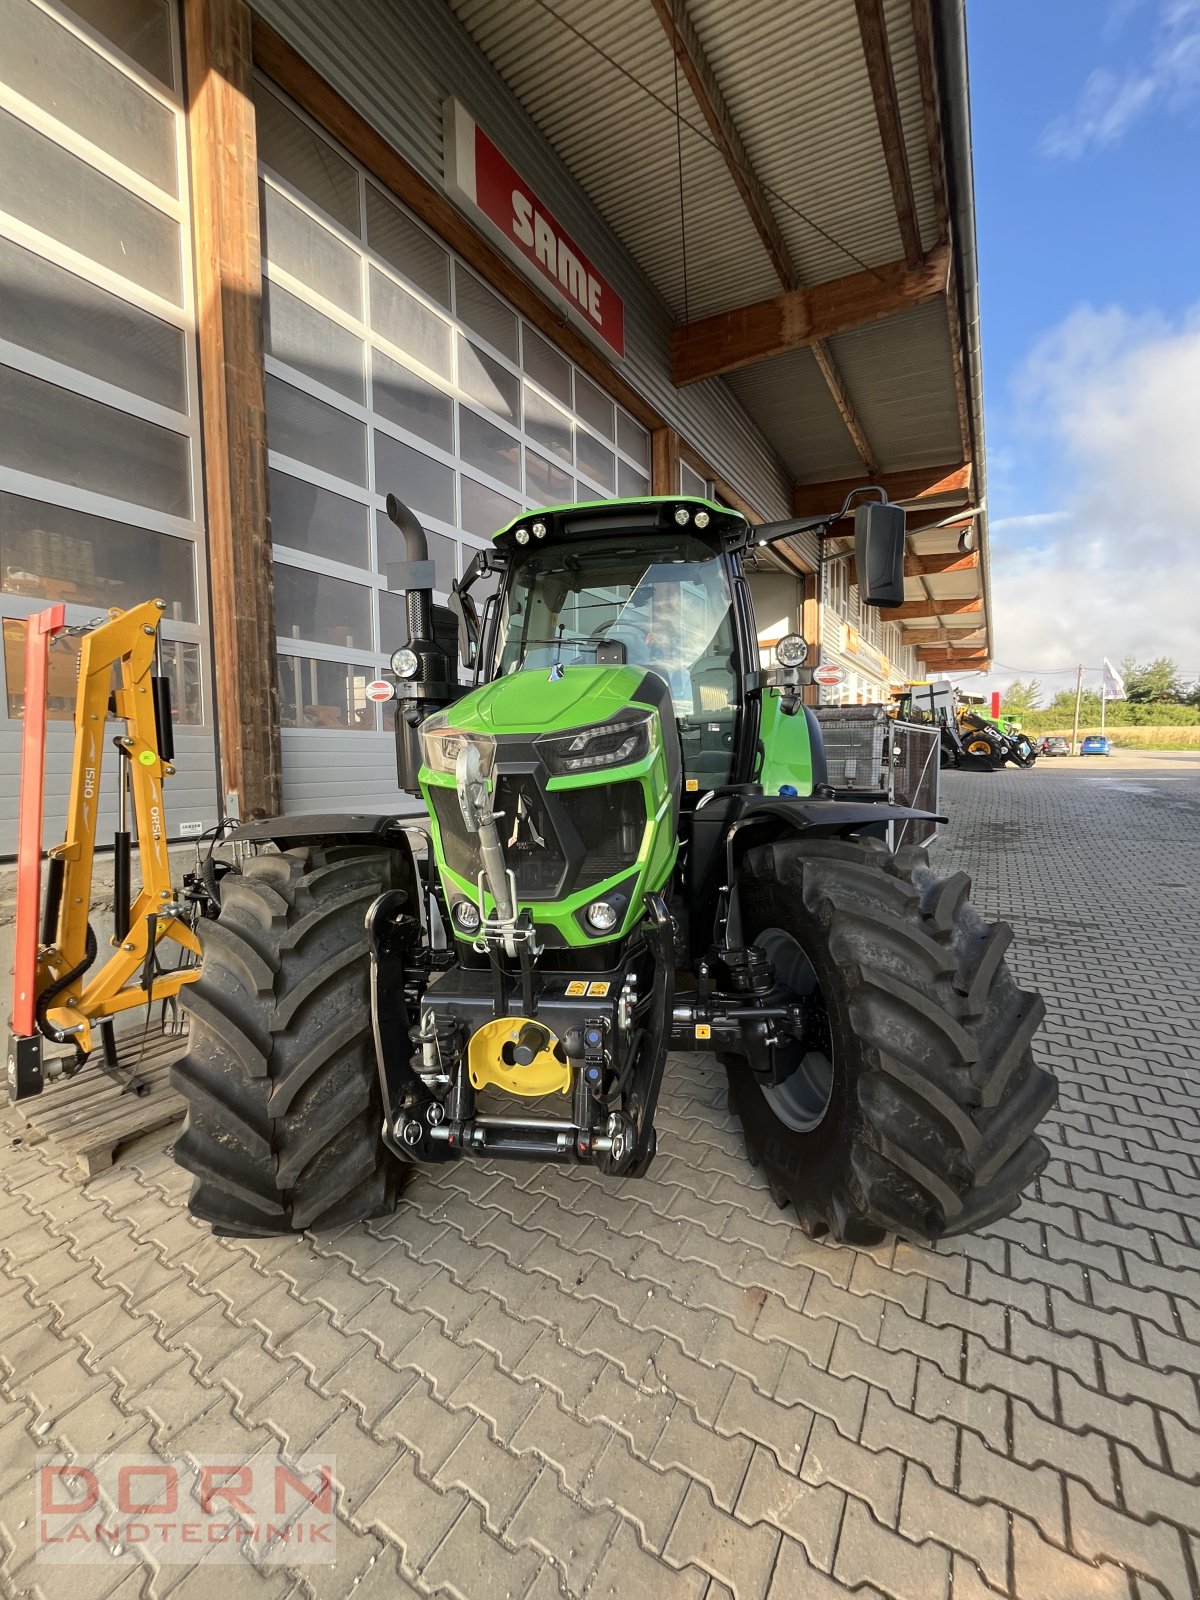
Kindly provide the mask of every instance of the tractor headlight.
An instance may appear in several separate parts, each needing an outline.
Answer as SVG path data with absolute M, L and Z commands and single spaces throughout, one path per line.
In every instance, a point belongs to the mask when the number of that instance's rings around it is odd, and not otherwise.
M 473 934 L 479 930 L 481 922 L 481 914 L 479 908 L 474 902 L 467 900 L 460 900 L 455 903 L 453 910 L 453 920 L 457 928 L 466 933 Z
M 681 506 L 675 510 L 674 517 L 676 524 L 683 526 L 688 524 L 691 517 L 691 513 L 687 507 Z
M 775 655 L 778 666 L 788 668 L 799 667 L 805 662 L 808 652 L 807 643 L 800 634 L 787 634 L 779 641 L 775 648 Z
M 616 926 L 619 919 L 618 909 L 603 899 L 589 904 L 586 913 L 586 919 L 590 927 L 599 932 L 609 932 Z
M 602 723 L 560 734 L 543 735 L 535 741 L 535 748 L 551 774 L 556 776 L 628 765 L 643 760 L 657 744 L 655 716 L 653 712 L 623 713 Z
M 709 513 L 705 510 L 701 510 L 696 513 L 694 520 L 696 527 L 702 530 L 706 529 L 709 525 L 710 519 Z
M 405 646 L 398 649 L 392 653 L 390 660 L 391 669 L 399 678 L 407 680 L 416 676 L 419 670 L 420 663 L 416 653 L 409 647 Z
M 478 749 L 483 777 L 491 777 L 495 762 L 495 740 L 491 736 L 465 732 L 450 725 L 447 713 L 440 713 L 424 721 L 419 730 L 424 765 L 432 772 L 455 775 L 459 754 L 467 744 L 473 745 Z

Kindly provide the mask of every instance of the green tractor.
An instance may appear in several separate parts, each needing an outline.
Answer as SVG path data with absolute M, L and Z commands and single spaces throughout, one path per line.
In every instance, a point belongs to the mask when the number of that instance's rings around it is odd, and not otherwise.
M 221 879 L 219 915 L 202 925 L 203 975 L 189 990 L 190 1046 L 174 1073 L 189 1114 L 175 1156 L 194 1176 L 190 1210 L 220 1233 L 250 1235 L 334 1227 L 391 1209 L 407 1166 L 487 1158 L 586 1165 L 613 1179 L 646 1174 L 655 1156 L 655 1112 L 669 1051 L 713 1052 L 724 1066 L 750 1158 L 806 1234 L 867 1244 L 892 1231 L 917 1240 L 964 1232 L 1011 1212 L 1048 1157 L 1035 1129 L 1056 1099 L 1056 1080 L 1030 1054 L 1044 1003 L 1016 985 L 1004 958 L 1012 933 L 971 908 L 966 876 L 938 877 L 921 850 L 888 851 L 889 822 L 927 814 L 839 795 L 828 785 L 818 721 L 804 703 L 806 643 L 792 634 L 761 664 L 743 558 L 746 550 L 845 514 L 752 528 L 738 513 L 708 501 L 672 496 L 576 505 L 523 513 L 478 554 L 452 595 L 465 688 L 434 619 L 432 566 L 415 516 L 388 500 L 411 557 L 392 585 L 405 588 L 410 642 L 393 655 L 399 787 L 423 798 L 428 817 L 343 814 L 262 821 L 239 829 L 254 851 Z M 857 574 L 867 604 L 896 604 L 903 591 L 904 511 L 872 500 L 855 508 Z

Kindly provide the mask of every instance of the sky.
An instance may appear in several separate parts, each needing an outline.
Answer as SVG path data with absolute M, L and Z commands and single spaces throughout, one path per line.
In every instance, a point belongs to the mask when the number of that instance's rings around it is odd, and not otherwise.
M 977 228 L 979 242 L 995 653 L 988 687 L 1037 675 L 1049 692 L 1073 683 L 1075 663 L 1084 662 L 1097 688 L 1102 658 L 1173 656 L 1187 678 L 1200 678 L 1200 0 L 968 0 Z

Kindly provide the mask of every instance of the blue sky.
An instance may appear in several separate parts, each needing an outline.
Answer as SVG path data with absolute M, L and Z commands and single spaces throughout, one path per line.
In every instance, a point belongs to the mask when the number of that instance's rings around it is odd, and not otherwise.
M 969 0 L 977 219 L 980 254 L 997 663 L 1027 669 L 1166 651 L 1191 673 L 1200 673 L 1195 579 L 1200 563 L 1200 294 L 1200 0 Z M 1179 604 L 1180 577 L 1191 570 L 1189 604 Z M 1186 474 L 1169 469 L 1176 446 L 1189 464 Z M 997 666 L 995 682 L 1014 675 Z

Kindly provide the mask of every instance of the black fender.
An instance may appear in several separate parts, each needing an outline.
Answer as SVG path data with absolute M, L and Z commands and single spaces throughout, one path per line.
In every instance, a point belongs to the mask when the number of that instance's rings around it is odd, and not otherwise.
M 347 812 L 292 815 L 238 823 L 222 842 L 274 843 L 281 849 L 303 844 L 357 845 L 397 849 L 409 848 L 405 829 L 427 826 L 427 814 L 423 811 L 407 814 L 376 814 Z
M 761 796 L 747 800 L 737 819 L 739 823 L 758 818 L 772 818 L 784 822 L 792 832 L 834 837 L 873 830 L 880 836 L 887 823 L 894 821 L 918 820 L 945 823 L 949 820 L 944 815 L 883 802 L 863 802 L 799 797 Z

